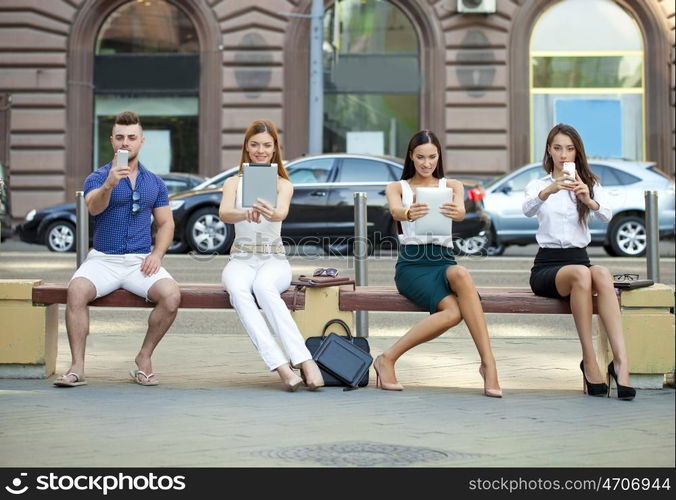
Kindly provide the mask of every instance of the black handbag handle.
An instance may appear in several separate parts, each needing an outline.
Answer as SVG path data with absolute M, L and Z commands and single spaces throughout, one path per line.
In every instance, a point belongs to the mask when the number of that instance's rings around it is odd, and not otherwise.
M 322 339 L 325 338 L 328 328 L 333 324 L 338 324 L 345 330 L 348 341 L 352 341 L 351 331 L 349 327 L 346 322 L 337 318 L 335 318 L 328 321 L 324 326 L 321 337 Z

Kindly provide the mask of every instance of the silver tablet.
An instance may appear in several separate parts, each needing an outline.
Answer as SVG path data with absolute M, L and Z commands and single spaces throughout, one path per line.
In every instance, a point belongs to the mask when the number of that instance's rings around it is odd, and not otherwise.
M 278 168 L 276 163 L 269 164 L 257 163 L 244 163 L 243 168 L 242 191 L 242 207 L 251 208 L 258 198 L 265 200 L 272 206 L 276 207 L 277 185 L 277 172 Z
M 426 202 L 429 206 L 429 211 L 427 215 L 415 221 L 415 234 L 418 236 L 442 236 L 449 237 L 452 233 L 452 220 L 439 212 L 440 206 L 444 203 L 453 201 L 453 192 L 451 188 L 446 188 L 420 187 L 416 189 L 416 202 Z

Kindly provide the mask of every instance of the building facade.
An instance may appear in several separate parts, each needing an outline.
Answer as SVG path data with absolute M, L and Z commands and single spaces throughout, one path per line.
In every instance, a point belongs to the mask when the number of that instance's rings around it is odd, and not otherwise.
M 558 121 L 568 121 L 580 129 L 591 154 L 655 161 L 665 171 L 674 175 L 674 2 L 670 0 L 333 0 L 325 2 L 323 58 L 324 96 L 323 150 L 404 155 L 408 137 L 419 128 L 433 129 L 443 142 L 447 170 L 467 174 L 500 174 L 542 157 L 546 132 Z M 0 161 L 10 166 L 12 215 L 18 221 L 30 210 L 72 200 L 87 174 L 112 156 L 108 140 L 113 115 L 128 108 L 141 114 L 146 137 L 142 160 L 156 171 L 184 171 L 209 176 L 237 164 L 244 128 L 256 118 L 271 118 L 280 128 L 285 157 L 290 160 L 308 152 L 308 97 L 311 0 L 265 0 L 254 4 L 244 0 L 0 0 L 0 132 Z

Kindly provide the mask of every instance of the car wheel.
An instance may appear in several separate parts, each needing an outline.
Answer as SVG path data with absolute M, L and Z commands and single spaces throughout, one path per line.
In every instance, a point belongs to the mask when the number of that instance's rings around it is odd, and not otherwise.
M 492 228 L 490 237 L 486 247 L 486 255 L 491 256 L 499 256 L 503 254 L 506 248 L 506 245 L 499 243 L 497 237 L 496 232 Z
M 483 256 L 487 255 L 488 239 L 485 235 L 479 235 L 466 238 L 459 238 L 453 241 L 455 252 L 460 255 L 471 256 Z
M 644 219 L 637 216 L 627 216 L 619 219 L 611 226 L 610 233 L 610 244 L 617 256 L 628 257 L 635 257 L 644 256 L 646 252 L 647 242 L 647 237 Z
M 486 248 L 486 254 L 489 256 L 498 256 L 502 255 L 505 251 L 506 249 L 506 245 L 502 244 L 489 244 Z
M 186 241 L 189 247 L 194 251 L 201 254 L 221 254 L 228 253 L 234 239 L 234 229 L 231 224 L 227 224 L 221 221 L 218 215 L 218 209 L 215 207 L 206 207 L 198 210 L 190 216 L 186 225 Z
M 49 225 L 45 233 L 45 244 L 50 251 L 62 253 L 75 251 L 76 247 L 75 225 L 66 221 L 56 221 Z
M 618 256 L 618 255 L 613 248 L 613 246 L 609 244 L 604 244 L 603 247 L 606 252 L 609 256 Z

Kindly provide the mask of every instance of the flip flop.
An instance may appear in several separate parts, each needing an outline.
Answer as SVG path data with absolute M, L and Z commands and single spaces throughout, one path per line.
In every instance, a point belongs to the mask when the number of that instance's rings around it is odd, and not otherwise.
M 154 373 L 147 374 L 141 370 L 136 369 L 132 369 L 129 373 L 135 383 L 144 386 L 157 386 L 160 382 L 156 380 L 151 381 L 149 378 L 154 377 Z M 139 375 L 143 376 L 146 380 L 145 382 L 139 379 L 138 376 Z
M 68 372 L 70 373 L 65 374 L 60 377 L 62 380 L 56 380 L 52 383 L 58 387 L 74 387 L 78 386 L 87 385 L 87 383 L 85 380 L 81 380 L 81 377 L 77 373 L 73 372 Z M 71 382 L 72 381 L 63 380 L 64 379 L 71 376 L 75 377 L 76 380 Z

